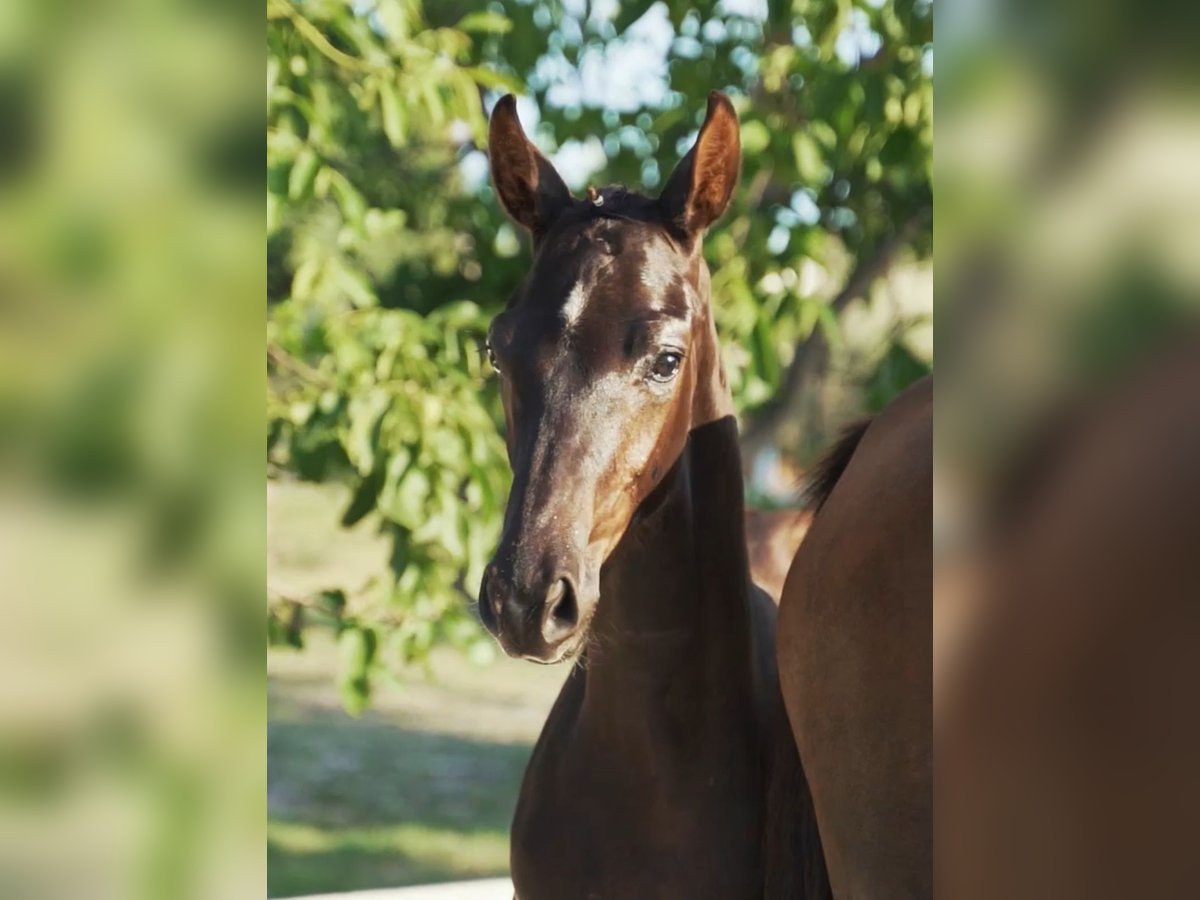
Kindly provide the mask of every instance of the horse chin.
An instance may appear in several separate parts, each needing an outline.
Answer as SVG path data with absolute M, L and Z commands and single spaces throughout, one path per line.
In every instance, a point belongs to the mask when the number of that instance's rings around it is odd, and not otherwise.
M 542 665 L 554 665 L 571 660 L 580 655 L 586 647 L 590 630 L 586 624 L 576 632 L 552 648 L 547 648 L 550 652 L 545 655 L 539 655 L 527 653 L 516 654 L 521 658 Z
M 589 628 L 585 626 L 573 637 L 566 642 L 570 646 L 564 647 L 553 662 L 571 661 L 581 655 L 586 648 L 590 632 Z

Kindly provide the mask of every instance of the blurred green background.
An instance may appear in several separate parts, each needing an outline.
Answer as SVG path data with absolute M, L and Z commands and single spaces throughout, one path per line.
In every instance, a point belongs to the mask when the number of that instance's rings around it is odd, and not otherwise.
M 172 898 L 262 896 L 265 886 L 265 681 L 262 665 L 265 540 L 262 464 L 264 372 L 262 362 L 262 27 L 258 9 L 240 15 L 235 4 L 40 2 L 0 3 L 0 617 L 0 896 L 7 898 Z

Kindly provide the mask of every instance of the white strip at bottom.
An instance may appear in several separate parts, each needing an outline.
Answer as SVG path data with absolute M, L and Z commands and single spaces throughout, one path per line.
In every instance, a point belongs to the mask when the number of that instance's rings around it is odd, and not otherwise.
M 376 889 L 290 898 L 290 900 L 513 900 L 513 887 L 509 878 L 498 878 L 400 888 Z

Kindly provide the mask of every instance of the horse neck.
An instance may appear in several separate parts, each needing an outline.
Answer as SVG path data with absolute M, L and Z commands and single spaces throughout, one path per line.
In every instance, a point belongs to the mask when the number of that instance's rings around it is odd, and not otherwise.
M 724 697 L 730 708 L 745 708 L 751 689 L 750 581 L 744 529 L 743 486 L 736 420 L 716 351 L 697 386 L 696 409 L 715 410 L 721 415 L 691 429 L 684 451 L 667 476 L 642 506 L 601 573 L 601 597 L 586 665 L 589 695 L 625 704 L 641 687 L 658 693 L 668 684 L 674 697 L 689 694 L 704 698 L 708 708 L 719 707 Z

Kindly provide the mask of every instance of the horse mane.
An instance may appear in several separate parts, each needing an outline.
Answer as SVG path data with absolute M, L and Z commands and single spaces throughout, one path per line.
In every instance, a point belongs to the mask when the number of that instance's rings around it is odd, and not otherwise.
M 872 418 L 866 418 L 845 427 L 834 444 L 829 447 L 815 465 L 802 492 L 802 504 L 812 509 L 814 513 L 819 511 L 842 476 L 868 427 L 872 423 Z

